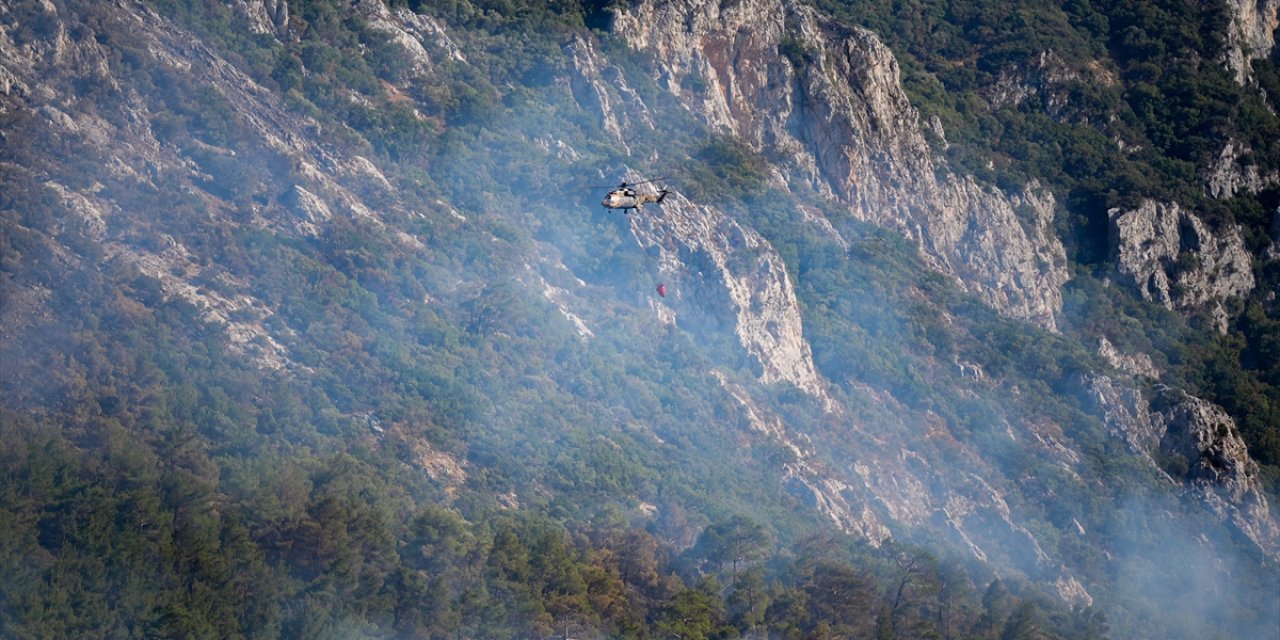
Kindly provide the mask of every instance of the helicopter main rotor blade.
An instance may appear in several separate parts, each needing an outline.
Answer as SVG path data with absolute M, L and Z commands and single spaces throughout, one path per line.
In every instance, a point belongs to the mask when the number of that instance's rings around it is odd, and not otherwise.
M 617 189 L 625 187 L 629 187 L 641 185 L 668 179 L 664 177 L 656 178 L 637 182 L 625 181 L 619 184 L 611 185 L 579 187 L 582 189 Z
M 632 186 L 650 183 L 668 179 L 664 177 L 659 177 L 661 178 L 656 178 L 642 181 L 634 182 L 626 182 L 625 184 L 628 186 Z

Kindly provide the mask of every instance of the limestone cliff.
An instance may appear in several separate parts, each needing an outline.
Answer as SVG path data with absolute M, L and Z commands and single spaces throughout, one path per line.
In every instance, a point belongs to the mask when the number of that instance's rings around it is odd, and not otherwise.
M 1280 207 L 1272 214 L 1268 232 L 1270 243 L 1264 253 L 1264 259 L 1271 261 L 1280 260 Z M 1269 300 L 1275 301 L 1275 295 L 1274 292 Z
M 1258 170 L 1257 165 L 1240 163 L 1240 159 L 1252 151 L 1236 142 L 1228 140 L 1213 162 L 1201 169 L 1201 175 L 1209 195 L 1218 198 L 1230 198 L 1239 195 L 1252 195 L 1280 183 L 1280 173 L 1263 173 Z
M 365 0 L 355 2 L 356 9 L 362 14 L 372 27 L 389 35 L 393 43 L 403 51 L 406 64 L 406 84 L 411 87 L 414 82 L 432 82 L 431 72 L 434 68 L 433 49 L 440 56 L 463 63 L 466 59 L 461 48 L 438 22 L 429 16 L 418 14 L 403 7 L 392 10 L 379 0 Z
M 246 17 L 251 31 L 257 34 L 272 34 L 279 38 L 288 37 L 289 19 L 289 13 L 288 0 L 235 0 L 228 3 L 232 8 Z
M 672 301 L 682 299 L 686 308 L 698 308 L 705 314 L 733 313 L 723 324 L 732 327 L 741 344 L 759 362 L 761 382 L 788 382 L 812 395 L 823 396 L 822 383 L 814 367 L 809 345 L 804 339 L 798 303 L 782 257 L 754 230 L 740 225 L 713 207 L 694 204 L 678 194 L 668 194 L 662 205 L 663 216 L 630 215 L 631 228 L 643 247 L 656 249 L 660 273 L 672 284 Z M 685 289 L 698 292 L 697 301 L 681 292 Z
M 1118 85 L 1118 79 L 1100 63 L 1095 62 L 1082 69 L 1073 68 L 1054 51 L 1047 49 L 1034 58 L 1023 61 L 1013 61 L 1000 70 L 994 84 L 982 91 L 983 96 L 993 110 L 1008 105 L 1020 106 L 1029 100 L 1036 100 L 1048 114 L 1057 120 L 1066 116 L 1071 106 L 1070 87 L 1073 83 L 1086 82 L 1105 87 L 1114 87 Z
M 627 135 L 643 135 L 654 131 L 654 123 L 649 109 L 639 97 L 620 70 L 601 56 L 592 41 L 579 37 L 566 47 L 566 52 L 572 61 L 572 75 L 568 81 L 569 89 L 580 106 L 597 115 L 601 127 L 615 143 L 627 150 Z
M 1227 34 L 1227 44 L 1223 62 L 1234 75 L 1237 82 L 1244 84 L 1252 78 L 1251 64 L 1253 60 L 1267 58 L 1274 49 L 1277 28 L 1280 24 L 1280 3 L 1275 0 L 1231 0 L 1225 3 L 1232 17 Z
M 1092 376 L 1083 384 L 1084 391 L 1113 433 L 1124 439 L 1132 450 L 1148 457 L 1154 465 L 1158 463 L 1174 482 L 1182 483 L 1225 521 L 1229 522 L 1272 558 L 1280 558 L 1280 525 L 1271 514 L 1259 477 L 1258 465 L 1250 457 L 1233 419 L 1216 405 L 1162 385 L 1157 385 L 1149 397 L 1137 390 L 1104 376 Z
M 1125 211 L 1116 208 L 1110 211 L 1118 273 L 1135 287 L 1141 296 L 1171 309 L 1185 309 L 1209 305 L 1220 330 L 1225 330 L 1227 318 L 1222 303 L 1228 297 L 1246 295 L 1254 286 L 1251 258 L 1245 248 L 1240 228 L 1231 228 L 1213 231 L 1198 216 L 1176 204 L 1166 204 L 1148 200 L 1136 209 Z
M 897 231 L 913 241 L 925 261 L 1004 313 L 1054 330 L 1067 275 L 1065 252 L 1053 229 L 1055 196 L 1034 182 L 1019 193 L 1005 193 L 952 173 L 930 151 L 917 114 L 900 85 L 896 60 L 872 32 L 831 24 L 800 1 L 754 0 L 734 3 L 639 2 L 616 14 L 611 30 L 633 47 L 658 58 L 657 82 L 710 127 L 746 142 L 770 161 L 776 186 L 814 189 L 840 199 L 857 217 Z M 795 453 L 786 475 L 794 491 L 845 529 L 877 542 L 933 524 L 979 559 L 1014 565 L 1055 587 L 1064 598 L 1088 603 L 1087 590 L 1049 555 L 1026 523 L 1023 507 L 1006 501 L 1012 479 L 981 461 L 984 454 L 936 429 L 905 421 L 846 425 L 860 455 L 850 466 L 822 464 L 785 423 L 752 406 L 755 430 L 781 442 Z M 632 229 L 641 245 L 656 251 L 664 275 L 699 291 L 700 301 L 678 292 L 671 304 L 689 315 L 715 291 L 714 308 L 735 310 L 732 318 L 720 317 L 761 365 L 763 382 L 788 381 L 813 394 L 823 383 L 814 372 L 784 267 L 767 242 L 713 208 L 673 196 L 659 216 L 633 216 Z M 1194 215 L 1152 203 L 1135 212 L 1113 212 L 1119 270 L 1151 299 L 1176 309 L 1215 304 L 1253 288 L 1252 274 L 1238 229 L 1216 235 Z M 573 44 L 574 96 L 621 142 L 624 119 L 647 117 L 648 110 L 618 73 L 584 41 Z M 994 417 L 1001 440 L 1034 453 L 1075 481 L 1083 481 L 1083 458 L 1061 425 L 1048 422 L 1019 423 Z M 1097 405 L 1113 434 L 1149 456 L 1167 430 L 1136 389 L 1121 387 L 1097 392 L 1113 400 Z M 987 99 L 998 105 L 1076 79 L 1057 57 L 1047 53 L 1032 66 L 1036 74 L 1009 75 Z M 1215 508 L 1226 520 L 1247 513 L 1237 526 L 1255 531 L 1259 547 L 1269 548 L 1268 511 L 1258 486 L 1253 493 L 1228 490 Z M 1148 355 L 1123 355 L 1104 340 L 1099 349 L 1117 368 L 1156 378 L 1160 375 Z M 891 395 L 865 387 L 859 397 L 891 414 L 902 409 Z M 942 473 L 931 466 L 954 455 L 966 460 L 966 473 Z M 835 228 L 825 220 L 818 224 L 845 247 Z M 752 400 L 737 389 L 732 395 L 747 406 Z M 921 438 L 938 447 L 915 451 Z M 1116 82 L 1098 70 L 1102 82 Z
M 737 135 L 776 162 L 789 183 L 808 185 L 841 198 L 856 216 L 898 231 L 919 244 L 921 253 L 936 269 L 951 275 L 1003 312 L 1053 329 L 1066 276 L 1064 248 L 1050 230 L 1056 207 L 1053 196 L 1032 184 L 1021 194 L 1006 194 L 965 177 L 950 175 L 929 150 L 918 115 L 903 92 L 894 55 L 869 31 L 836 26 L 798 0 L 759 0 L 736 3 L 687 2 L 639 2 L 617 16 L 613 29 L 635 48 L 653 52 L 660 61 L 659 81 L 711 126 Z M 803 64 L 778 53 L 780 47 L 802 48 Z
M 1154 364 L 1150 355 L 1145 353 L 1123 353 L 1112 344 L 1104 335 L 1099 339 L 1098 352 L 1111 366 L 1132 376 L 1143 376 L 1153 379 L 1159 379 L 1161 374 Z
M 1228 140 L 1214 161 L 1202 169 L 1201 177 L 1205 184 L 1206 191 L 1215 198 L 1227 199 L 1243 194 L 1255 194 L 1280 183 L 1280 173 L 1275 172 L 1267 173 L 1261 172 L 1256 165 L 1242 163 L 1241 158 L 1251 151 L 1233 140 Z

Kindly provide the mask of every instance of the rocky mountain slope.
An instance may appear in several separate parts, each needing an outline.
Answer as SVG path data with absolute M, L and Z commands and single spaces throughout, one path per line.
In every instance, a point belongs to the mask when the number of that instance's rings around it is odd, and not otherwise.
M 579 26 L 553 23 L 540 40 L 500 8 L 360 0 L 348 3 L 242 0 L 202 12 L 180 3 L 35 1 L 0 6 L 0 199 L 6 247 L 0 291 L 0 397 L 6 410 L 73 423 L 137 414 L 140 424 L 174 373 L 132 363 L 128 350 L 91 346 L 144 326 L 193 333 L 187 352 L 244 368 L 243 396 L 205 393 L 207 405 L 316 404 L 315 434 L 273 433 L 267 411 L 250 420 L 194 420 L 213 450 L 377 450 L 406 464 L 426 502 L 465 512 L 479 498 L 581 518 L 626 517 L 685 550 L 717 512 L 804 522 L 774 525 L 783 546 L 811 527 L 834 529 L 875 547 L 911 542 L 1072 605 L 1108 611 L 1118 629 L 1194 635 L 1225 620 L 1244 629 L 1275 629 L 1280 610 L 1242 614 L 1280 570 L 1280 528 L 1266 478 L 1230 412 L 1168 372 L 1186 360 L 1186 345 L 1138 337 L 1145 317 L 1185 328 L 1184 336 L 1229 335 L 1277 264 L 1244 225 L 1141 192 L 1134 207 L 1108 209 L 1111 264 L 1098 276 L 1070 262 L 1066 196 L 1033 177 L 1016 187 L 988 183 L 950 164 L 942 122 L 925 119 L 905 90 L 899 60 L 879 35 L 798 0 L 682 1 L 580 6 Z M 1251 58 L 1266 58 L 1275 38 L 1275 3 L 1245 3 L 1234 11 L 1221 63 L 1248 87 Z M 605 213 L 581 185 L 657 178 L 661 170 L 677 193 L 632 215 Z M 1275 172 L 1234 155 L 1207 183 L 1213 198 L 1270 198 Z M 1100 336 L 1080 318 L 1119 299 L 1136 310 Z M 323 27 L 352 29 L 350 49 L 327 49 L 315 39 Z M 601 459 L 631 469 L 628 484 L 602 481 Z M 1035 94 L 1069 75 L 1046 72 Z M 650 296 L 651 280 L 668 285 L 666 297 Z M 1277 317 L 1273 291 L 1260 315 Z M 1180 553 L 1209 560 L 1165 562 Z
M 633 47 L 652 52 L 659 58 L 659 79 L 711 128 L 728 131 L 778 162 L 783 179 L 837 196 L 855 216 L 896 230 L 918 244 L 931 267 L 957 278 L 1001 311 L 1052 328 L 1061 303 L 1061 285 L 1067 278 L 1062 244 L 1052 235 L 1053 197 L 1032 187 L 1013 198 L 959 176 L 938 177 L 939 169 L 924 138 L 919 117 L 902 90 L 895 58 L 873 33 L 833 25 L 801 2 L 749 3 L 718 6 L 701 3 L 642 3 L 621 14 L 612 27 Z M 802 49 L 800 62 L 775 55 L 786 37 Z M 706 84 L 695 91 L 680 87 L 691 76 Z M 1015 208 L 1025 208 L 1026 222 L 1014 214 Z
M 927 265 L 953 276 L 1001 312 L 1051 328 L 1061 305 L 1061 285 L 1067 278 L 1064 251 L 1052 231 L 1053 195 L 1028 191 L 1014 199 L 995 190 L 985 191 L 970 179 L 954 177 L 938 182 L 939 168 L 925 140 L 920 119 L 902 91 L 894 58 L 872 33 L 825 23 L 810 7 L 798 2 L 758 2 L 717 7 L 700 3 L 641 3 L 620 13 L 611 26 L 630 46 L 654 53 L 658 60 L 655 78 L 711 127 L 724 129 L 752 144 L 767 157 L 784 159 L 778 176 L 787 183 L 810 184 L 839 197 L 856 216 L 898 231 L 917 244 Z M 1192 216 L 1173 230 L 1152 222 L 1139 230 L 1141 212 L 1117 216 L 1119 273 L 1132 277 L 1137 287 L 1153 286 L 1165 292 L 1159 302 L 1171 306 L 1166 275 L 1141 273 L 1135 262 L 1170 264 L 1184 251 L 1199 254 L 1198 270 L 1180 272 L 1184 298 L 1177 304 L 1198 307 L 1248 293 L 1254 284 L 1238 232 L 1216 237 Z M 797 39 L 808 52 L 806 65 L 773 56 L 786 36 Z M 1275 525 L 1264 520 L 1263 547 L 1275 556 Z M 697 76 L 705 86 L 696 92 L 682 89 L 679 79 Z M 1162 256 L 1156 248 L 1171 239 L 1177 244 Z M 810 168 L 788 176 L 793 166 Z M 1026 221 L 1013 213 L 1016 207 L 1025 212 Z

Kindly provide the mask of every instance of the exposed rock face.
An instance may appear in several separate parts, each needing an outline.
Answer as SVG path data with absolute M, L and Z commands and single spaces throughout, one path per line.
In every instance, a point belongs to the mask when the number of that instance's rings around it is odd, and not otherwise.
M 912 237 L 931 263 L 1009 314 L 1052 327 L 1065 275 L 1063 250 L 1052 234 L 1053 197 L 1035 185 L 1010 195 L 946 173 L 931 156 L 916 116 L 898 83 L 896 61 L 871 33 L 827 25 L 800 1 L 748 0 L 729 6 L 643 2 L 619 18 L 619 33 L 661 53 L 664 85 L 713 125 L 743 137 L 777 164 L 777 185 L 809 185 L 842 199 L 856 214 Z M 847 390 L 872 417 L 849 417 L 815 369 L 794 290 L 781 257 L 761 236 L 719 210 L 672 195 L 659 215 L 631 215 L 633 237 L 654 257 L 669 288 L 668 298 L 649 300 L 660 323 L 738 341 L 765 383 L 785 382 L 825 401 L 834 435 L 815 427 L 812 439 L 725 377 L 721 385 L 740 407 L 752 432 L 792 454 L 777 472 L 784 485 L 842 528 L 872 542 L 941 535 L 1001 570 L 1010 566 L 1054 587 L 1067 601 L 1088 604 L 1091 596 L 1054 555 L 1054 540 L 1043 536 L 1040 505 L 1012 490 L 1021 479 L 988 458 L 990 442 L 1026 453 L 1075 481 L 1084 465 L 1060 426 L 1044 420 L 1029 425 L 994 412 L 984 445 L 957 439 L 943 417 L 899 403 L 887 390 L 866 387 Z M 317 237 L 333 221 L 353 217 L 377 227 L 380 213 L 398 208 L 393 185 L 372 161 L 326 146 L 320 129 L 196 40 L 136 2 L 119 0 L 120 14 L 159 66 L 195 76 L 228 101 L 232 115 L 268 150 L 296 164 L 296 181 L 273 190 L 269 205 L 250 205 L 245 222 L 289 236 Z M 106 169 L 122 182 L 148 189 L 169 181 L 188 190 L 202 166 L 151 130 L 145 102 L 125 89 L 127 117 L 107 120 L 74 107 L 69 78 L 113 84 L 105 50 L 91 37 L 75 40 L 63 30 L 49 40 L 19 47 L 0 30 L 0 109 L 27 110 L 55 135 L 81 136 L 115 159 Z M 164 294 L 201 305 L 204 319 L 225 329 L 228 345 L 264 368 L 298 374 L 284 314 L 250 295 L 252 274 L 218 273 L 192 255 L 198 245 L 167 235 L 148 251 L 119 240 L 130 218 L 96 188 L 45 182 L 66 210 L 58 212 L 117 257 L 158 281 Z M 1089 386 L 1109 427 L 1138 453 L 1175 452 L 1187 459 L 1192 483 L 1217 513 L 1274 551 L 1276 533 L 1238 438 L 1211 404 L 1174 397 L 1156 407 L 1137 391 L 1098 377 Z M 557 80 L 617 143 L 654 128 L 659 112 L 650 110 L 624 75 L 583 36 L 565 48 L 572 69 Z M 406 88 L 432 78 L 432 55 L 466 59 L 436 22 L 373 0 L 356 5 L 373 26 L 390 34 L 406 53 Z M 586 342 L 608 339 L 603 323 L 593 323 L 583 281 L 571 282 L 551 262 L 527 265 L 520 280 L 549 300 Z M 15 343 L 40 326 L 51 294 L 46 287 L 2 292 L 20 304 L 0 305 L 0 342 Z M 427 446 L 414 446 L 416 463 L 451 489 L 465 483 L 467 468 Z M 966 394 L 1002 384 L 999 373 L 958 358 L 942 367 L 960 377 Z M 1123 371 L 1155 375 L 1150 359 L 1116 352 L 1103 343 L 1102 352 Z M 1202 247 L 1213 237 L 1191 222 L 1173 224 L 1173 246 L 1186 253 L 1187 226 Z M 809 49 L 809 67 L 797 68 L 777 52 L 783 42 Z M 541 137 L 528 148 L 569 157 L 577 153 L 559 140 Z M 385 194 L 385 206 L 368 206 L 352 190 L 353 182 Z M 283 9 L 286 2 L 240 0 L 239 7 Z M 831 220 L 804 212 L 846 248 Z M 1178 279 L 1166 275 L 1165 296 L 1180 301 Z M 1154 256 L 1152 276 L 1180 253 Z M 1241 264 L 1216 245 L 1215 264 Z M 1042 62 L 1045 82 L 1054 82 L 1052 59 Z M 1055 533 L 1087 535 L 1080 523 Z M 449 203 L 439 200 L 440 209 L 465 222 Z M 1002 99 L 1017 100 L 1020 89 L 1012 84 Z M 1220 268 L 1207 269 L 1206 281 L 1220 279 Z M 370 422 L 371 431 L 403 429 Z M 424 248 L 405 235 L 407 251 Z M 194 195 L 216 207 L 217 197 Z
M 1271 557 L 1280 559 L 1280 526 L 1270 516 L 1267 500 L 1258 479 L 1258 465 L 1252 460 L 1232 418 L 1216 405 L 1162 386 L 1152 404 L 1154 423 L 1165 431 L 1159 447 L 1167 454 L 1182 456 L 1190 463 L 1186 478 L 1220 517 L 1231 522 Z
M 1099 339 L 1098 353 L 1114 367 L 1130 375 L 1139 376 L 1144 376 L 1154 379 L 1159 379 L 1160 375 L 1159 371 L 1155 366 L 1150 356 L 1144 353 L 1129 354 L 1123 353 L 1114 346 L 1105 336 Z
M 592 112 L 600 115 L 602 129 L 616 142 L 629 150 L 626 143 L 628 133 L 641 134 L 654 131 L 654 124 L 648 108 L 628 83 L 620 70 L 602 57 L 590 40 L 579 38 L 565 48 L 573 64 L 569 88 L 578 104 Z
M 114 181 L 113 189 L 172 190 L 202 201 L 213 210 L 221 206 L 217 199 L 197 186 L 212 181 L 200 157 L 239 158 L 237 152 L 197 140 L 174 141 L 156 133 L 151 124 L 156 118 L 146 98 L 113 76 L 109 52 L 89 28 L 73 29 L 75 15 L 59 15 L 55 5 L 41 5 L 50 18 L 51 36 L 19 45 L 8 31 L 0 28 L 0 110 L 30 114 L 39 122 L 40 132 L 5 132 L 10 149 L 73 139 L 106 160 L 102 180 Z M 181 76 L 194 77 L 222 97 L 238 125 L 253 133 L 261 147 L 254 151 L 297 162 L 296 182 L 271 206 L 252 205 L 244 211 L 250 223 L 295 235 L 317 236 L 328 221 L 339 216 L 363 219 L 376 226 L 381 224 L 377 214 L 339 180 L 349 178 L 389 191 L 390 183 L 369 160 L 358 156 L 342 157 L 329 152 L 314 134 L 320 128 L 313 120 L 290 112 L 281 99 L 241 72 L 200 41 L 138 2 L 123 2 L 108 14 L 150 58 L 146 63 Z M 186 299 L 201 308 L 204 319 L 224 328 L 229 347 L 267 370 L 296 370 L 284 344 L 287 327 L 271 332 L 265 327 L 275 312 L 265 303 L 243 293 L 252 274 L 233 274 L 189 253 L 187 238 L 158 234 L 142 216 L 122 210 L 102 184 L 74 187 L 47 180 L 44 185 L 61 199 L 69 222 L 73 220 L 85 235 L 101 242 L 104 255 L 131 265 L 157 281 L 166 297 Z M 111 88 L 121 99 L 97 108 L 119 110 L 108 117 L 78 104 L 78 85 Z M 241 2 L 237 7 L 287 22 L 286 1 Z M 133 234 L 156 238 L 142 246 L 126 239 Z M 268 189 L 261 183 L 247 188 Z
M 232 0 L 229 4 L 237 11 L 244 15 L 248 21 L 251 32 L 258 34 L 270 34 L 282 39 L 288 35 L 289 17 L 288 0 Z
M 897 230 L 919 243 L 922 254 L 940 271 L 957 276 L 962 283 L 1003 312 L 1054 329 L 1054 317 L 1061 306 L 1061 286 L 1066 280 L 1065 251 L 1050 229 L 1055 205 L 1052 196 L 1033 185 L 1014 198 L 961 177 L 940 177 L 916 113 L 900 84 L 897 63 L 891 52 L 868 30 L 839 28 L 802 3 L 790 0 L 756 0 L 725 5 L 686 0 L 674 2 L 640 2 L 617 17 L 614 29 L 634 47 L 655 52 L 661 63 L 660 81 L 712 126 L 732 132 L 770 157 L 778 157 L 788 180 L 807 184 L 845 200 L 857 216 Z M 777 52 L 784 44 L 803 49 L 808 63 L 796 65 Z
M 372 27 L 388 34 L 393 42 L 404 51 L 408 69 L 411 76 L 419 76 L 429 71 L 432 65 L 431 58 L 424 45 L 424 40 L 414 27 L 419 17 L 407 8 L 394 13 L 380 2 L 357 2 L 358 8 Z
M 1215 232 L 1195 215 L 1176 204 L 1166 204 L 1148 200 L 1138 208 L 1130 211 L 1110 210 L 1118 272 L 1132 283 L 1144 299 L 1157 302 L 1170 309 L 1183 309 L 1212 304 L 1219 329 L 1225 331 L 1227 318 L 1221 302 L 1228 297 L 1247 295 L 1255 285 L 1250 256 L 1245 247 L 1240 229 L 1235 227 Z
M 747 426 L 760 438 L 784 449 L 791 459 L 783 464 L 783 480 L 791 491 L 846 531 L 855 532 L 874 545 L 879 545 L 892 537 L 890 530 L 879 516 L 865 504 L 851 504 L 852 487 L 826 468 L 816 459 L 814 445 L 806 435 L 790 432 L 782 419 L 756 404 L 746 390 L 732 383 L 722 374 L 715 372 L 717 378 L 727 393 L 739 404 L 745 415 Z
M 1149 405 L 1137 389 L 1115 382 L 1108 376 L 1086 376 L 1083 382 L 1082 392 L 1089 404 L 1101 417 L 1111 435 L 1122 439 L 1132 451 L 1148 456 L 1158 449 L 1162 433 L 1152 420 Z
M 948 174 L 931 154 L 916 113 L 899 83 L 897 62 L 872 33 L 830 25 L 801 3 L 780 0 L 721 3 L 639 2 L 617 16 L 613 30 L 636 48 L 654 53 L 659 61 L 658 82 L 709 125 L 748 143 L 773 162 L 777 184 L 809 186 L 843 200 L 858 217 L 898 231 L 916 242 L 927 261 L 1005 313 L 1053 328 L 1067 274 L 1065 253 L 1052 228 L 1054 197 L 1034 183 L 1016 195 L 980 186 L 972 179 Z M 960 474 L 932 469 L 938 452 L 911 452 L 922 437 L 917 426 L 877 424 L 874 436 L 851 424 L 848 437 L 860 439 L 858 459 L 846 467 L 818 464 L 796 435 L 758 409 L 756 431 L 770 434 L 796 454 L 784 473 L 790 487 L 840 526 L 875 543 L 926 526 L 945 532 L 977 558 L 1012 564 L 1055 587 L 1065 599 L 1083 604 L 1092 600 L 1082 584 L 1050 556 L 1023 521 L 1020 506 L 1006 501 L 1006 478 L 996 469 Z M 644 247 L 658 247 L 663 272 L 702 279 L 702 292 L 723 286 L 739 317 L 731 321 L 744 347 L 762 363 L 764 381 L 785 380 L 810 390 L 810 360 L 799 336 L 799 313 L 793 312 L 783 270 L 758 254 L 769 249 L 720 213 L 676 198 L 663 208 L 663 217 L 633 217 L 633 229 Z M 1113 431 L 1143 455 L 1158 450 L 1163 435 L 1141 393 L 1105 382 L 1093 389 Z M 607 124 L 639 109 L 623 104 L 618 76 L 603 82 L 600 63 L 581 43 L 575 53 L 575 92 L 582 107 L 600 112 Z M 1080 458 L 1057 424 L 1003 424 L 1008 440 L 1033 449 L 1075 478 Z M 1010 80 L 1006 93 L 990 99 L 1017 101 L 1056 82 L 1070 82 L 1056 56 L 1042 56 L 1034 87 Z M 1245 261 L 1220 255 L 1214 244 L 1216 262 L 1205 269 L 1204 284 L 1238 270 L 1250 280 L 1227 285 L 1230 291 L 1247 291 L 1253 284 Z M 982 469 L 981 453 L 932 430 L 925 438 Z M 1115 364 L 1128 372 L 1158 375 L 1149 359 L 1109 350 Z M 892 406 L 896 401 L 868 388 L 863 401 Z M 753 302 L 743 292 L 763 286 L 777 289 Z M 1210 244 L 1209 230 L 1189 223 L 1203 239 L 1197 247 Z M 780 48 L 805 59 L 794 66 Z M 781 360 L 768 352 L 781 348 Z
M 1234 73 L 1237 82 L 1244 84 L 1252 77 L 1251 62 L 1256 59 L 1263 59 L 1270 55 L 1275 46 L 1275 35 L 1280 22 L 1280 0 L 1229 0 L 1226 5 L 1232 17 L 1228 30 L 1223 62 L 1228 69 Z
M 1272 215 L 1269 227 L 1269 232 L 1270 244 L 1264 253 L 1265 260 L 1280 260 L 1280 206 Z M 1276 293 L 1272 292 L 1270 295 L 1272 300 L 1274 300 Z
M 1228 140 L 1215 162 L 1204 169 L 1202 175 L 1208 193 L 1215 198 L 1228 199 L 1240 194 L 1255 194 L 1280 183 L 1280 174 L 1274 173 L 1267 175 L 1261 174 L 1255 164 L 1242 165 L 1239 160 L 1248 150 L 1234 141 Z
M 747 427 L 760 439 L 786 451 L 781 478 L 790 492 L 847 532 L 861 537 L 876 547 L 893 538 L 910 539 L 915 531 L 930 531 L 947 537 L 981 561 L 1007 567 L 1011 564 L 1050 585 L 1066 602 L 1086 606 L 1094 601 L 1083 584 L 1045 550 L 1035 535 L 1022 523 L 1018 507 L 1006 501 L 999 470 L 985 467 L 966 447 L 949 436 L 945 429 L 933 429 L 922 435 L 911 426 L 891 418 L 877 424 L 852 427 L 845 435 L 856 439 L 858 455 L 848 466 L 830 463 L 820 452 L 824 445 L 795 430 L 767 408 L 754 401 L 748 392 L 716 373 L 723 387 L 744 411 Z M 944 448 L 981 471 L 963 471 L 936 463 L 935 453 L 920 445 L 922 440 Z M 866 400 L 882 406 L 891 415 L 910 413 L 890 396 L 872 389 L 864 389 Z
M 166 297 L 185 299 L 200 309 L 201 317 L 211 324 L 223 327 L 230 350 L 246 357 L 263 369 L 303 371 L 306 367 L 293 362 L 288 351 L 265 326 L 275 315 L 261 300 L 239 293 L 249 288 L 247 283 L 228 275 L 223 275 L 220 290 L 193 285 L 189 280 L 189 274 L 199 273 L 195 261 L 185 247 L 172 238 L 167 238 L 167 247 L 159 253 L 127 252 L 118 248 L 113 252 L 132 263 L 143 273 L 157 280 Z
M 388 34 L 393 42 L 404 51 L 406 64 L 406 74 L 411 81 L 429 81 L 429 75 L 433 67 L 431 49 L 436 50 L 442 55 L 459 62 L 466 62 L 465 57 L 460 47 L 437 21 L 429 16 L 417 14 L 405 7 L 392 10 L 379 0 L 356 0 L 355 6 L 373 28 Z
M 1117 84 L 1116 78 L 1100 64 L 1094 63 L 1081 70 L 1074 69 L 1053 50 L 1041 51 L 1036 58 L 1020 63 L 1014 63 L 1002 68 L 996 81 L 985 93 L 985 97 L 993 110 L 1008 105 L 1018 106 L 1029 100 L 1037 100 L 1048 115 L 1057 118 L 1062 117 L 1070 105 L 1068 84 L 1086 82 L 1102 86 L 1113 86 Z
M 1084 391 L 1113 434 L 1124 439 L 1131 449 L 1155 461 L 1156 457 L 1175 460 L 1172 480 L 1187 484 L 1220 518 L 1236 527 L 1270 557 L 1280 560 L 1280 526 L 1272 516 L 1258 477 L 1258 465 L 1250 458 L 1233 419 L 1217 405 L 1159 384 L 1150 400 L 1135 389 L 1119 384 L 1102 375 L 1085 380 Z M 1176 468 L 1184 463 L 1185 471 Z
M 571 300 L 571 292 L 548 281 L 533 265 L 525 263 L 525 275 L 528 281 L 531 281 L 531 287 L 540 291 L 545 298 L 554 304 L 563 317 L 571 324 L 580 338 L 590 338 L 596 336 L 584 319 L 572 310 L 572 303 L 577 301 Z M 551 266 L 567 273 L 567 268 L 561 263 L 556 262 Z M 574 284 L 582 285 L 580 281 Z
M 741 226 L 713 207 L 695 205 L 678 194 L 670 194 L 663 200 L 663 216 L 630 215 L 632 230 L 643 247 L 657 249 L 660 268 L 670 281 L 687 283 L 701 291 L 699 305 L 708 313 L 715 314 L 717 309 L 731 309 L 736 316 L 725 324 L 732 326 L 741 344 L 761 365 L 760 379 L 767 383 L 786 381 L 814 396 L 823 396 L 822 384 L 813 363 L 810 347 L 804 339 L 798 303 L 781 256 L 755 231 Z M 710 300 L 710 291 L 723 293 L 725 300 Z M 681 296 L 680 287 L 674 287 L 670 295 Z

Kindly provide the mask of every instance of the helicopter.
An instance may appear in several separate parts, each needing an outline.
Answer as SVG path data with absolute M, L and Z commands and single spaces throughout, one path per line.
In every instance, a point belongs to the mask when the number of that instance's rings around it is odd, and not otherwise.
M 666 195 L 672 191 L 665 189 L 661 189 L 656 193 L 638 193 L 633 187 L 637 185 L 655 182 L 662 178 L 633 183 L 623 182 L 617 187 L 608 192 L 602 201 L 602 205 L 607 209 L 620 210 L 628 214 L 632 210 L 641 210 L 644 204 L 652 203 L 661 204 Z

